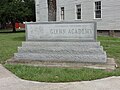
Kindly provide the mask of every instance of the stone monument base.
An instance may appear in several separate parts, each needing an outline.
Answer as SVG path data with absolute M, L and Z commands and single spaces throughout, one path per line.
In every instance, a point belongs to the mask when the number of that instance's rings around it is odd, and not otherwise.
M 10 59 L 6 61 L 8 62 L 6 63 L 11 64 L 17 64 L 26 65 L 33 66 L 46 67 L 50 67 L 48 68 L 52 67 L 67 68 L 84 68 L 82 67 L 89 68 L 98 69 L 109 70 L 112 71 L 110 70 L 114 70 L 118 67 L 117 64 L 116 64 L 114 59 L 112 58 L 108 58 L 106 63 L 80 63 L 76 62 L 78 63 L 74 62 L 56 62 L 44 61 L 30 60 L 17 60 L 13 58 Z
M 61 41 L 63 42 L 54 41 L 50 41 L 46 42 L 42 41 L 39 42 L 35 41 L 27 41 L 22 43 L 22 47 L 19 47 L 18 49 L 18 53 L 15 53 L 14 55 L 14 59 L 19 60 L 32 60 L 47 61 L 64 62 L 62 61 L 67 62 L 76 62 L 99 63 L 105 63 L 107 62 L 107 58 L 106 54 L 103 50 L 103 47 L 100 46 L 100 42 L 67 42 Z
M 14 59 L 17 60 L 31 60 L 49 62 L 63 62 L 84 63 L 106 63 L 107 61 L 107 57 L 106 52 L 103 51 L 103 47 L 100 46 L 100 42 L 96 42 L 97 40 L 97 26 L 95 22 L 79 22 L 73 21 L 75 22 L 38 22 L 26 23 L 26 42 L 23 42 L 21 47 L 18 48 L 18 53 L 15 53 L 14 55 Z

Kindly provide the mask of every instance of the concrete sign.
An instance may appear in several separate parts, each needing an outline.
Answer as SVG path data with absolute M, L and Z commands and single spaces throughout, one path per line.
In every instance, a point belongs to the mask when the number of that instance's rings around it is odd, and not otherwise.
M 40 22 L 42 23 L 26 23 L 27 36 L 26 37 L 28 41 L 31 40 L 29 41 L 44 40 L 78 40 L 89 41 L 87 40 L 91 41 L 95 41 L 96 39 L 96 23 L 90 22 L 55 22 L 57 23 L 51 22 L 42 22 L 44 23 Z

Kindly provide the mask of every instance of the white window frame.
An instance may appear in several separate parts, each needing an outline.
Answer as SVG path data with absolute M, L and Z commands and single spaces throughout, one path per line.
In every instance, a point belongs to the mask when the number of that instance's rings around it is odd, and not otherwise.
M 64 21 L 65 19 L 65 7 L 60 7 L 60 21 Z M 62 12 L 62 8 L 64 8 L 63 10 L 63 14 Z
M 102 2 L 103 1 L 97 0 L 94 2 L 94 9 L 93 8 L 94 12 L 94 19 L 102 19 Z M 101 18 L 96 18 L 96 12 L 95 9 L 96 10 L 95 6 L 96 8 L 95 3 L 95 2 L 99 2 L 100 1 L 101 3 Z
M 82 4 L 76 4 L 75 7 L 75 20 L 82 20 Z M 78 10 L 77 6 L 80 5 L 81 7 L 81 19 L 78 19 L 77 10 Z

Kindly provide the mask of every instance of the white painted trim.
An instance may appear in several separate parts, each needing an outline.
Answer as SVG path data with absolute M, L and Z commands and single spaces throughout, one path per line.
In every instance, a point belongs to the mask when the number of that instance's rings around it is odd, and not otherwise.
M 60 21 L 64 21 L 65 20 L 65 8 L 66 7 L 62 6 L 60 8 Z M 64 20 L 61 18 L 61 8 L 64 7 Z
M 93 3 L 93 7 L 94 19 L 97 20 L 101 20 L 102 18 L 102 1 L 100 0 L 95 0 Z M 98 2 L 96 1 L 101 1 L 101 18 L 96 18 L 95 15 L 95 2 Z
M 80 2 L 79 4 L 75 4 L 75 20 L 79 20 L 77 21 L 82 20 L 82 4 Z M 81 5 L 81 19 L 77 19 L 77 5 Z

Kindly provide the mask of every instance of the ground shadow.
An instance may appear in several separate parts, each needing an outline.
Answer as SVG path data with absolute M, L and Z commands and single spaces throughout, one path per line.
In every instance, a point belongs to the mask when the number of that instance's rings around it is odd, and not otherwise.
M 25 32 L 25 30 L 22 30 L 14 32 L 12 31 L 0 31 L 0 33 L 21 33 Z
M 25 41 L 25 36 L 23 37 L 16 37 L 12 39 L 15 41 Z

